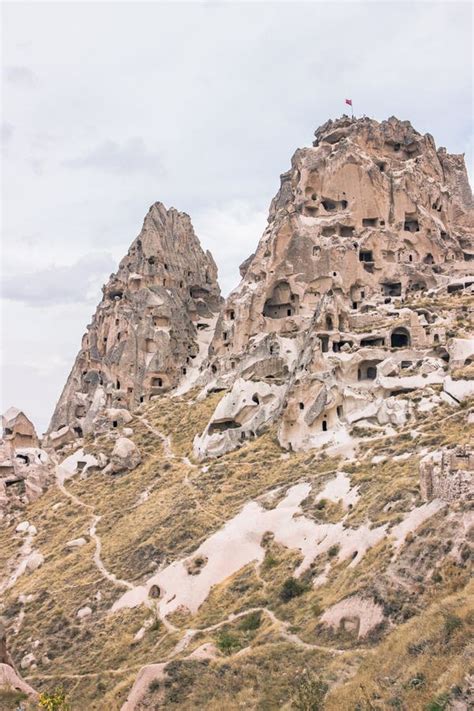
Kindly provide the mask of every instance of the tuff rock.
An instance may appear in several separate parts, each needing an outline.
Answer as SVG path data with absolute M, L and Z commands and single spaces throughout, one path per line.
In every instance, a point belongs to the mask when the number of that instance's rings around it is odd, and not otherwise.
M 396 402 L 396 395 L 443 384 L 448 396 L 458 401 L 473 394 L 472 382 L 449 380 L 451 371 L 470 362 L 474 345 L 473 338 L 449 340 L 450 319 L 429 306 L 430 295 L 473 290 L 473 205 L 463 157 L 436 148 L 432 135 L 420 135 L 408 122 L 392 118 L 384 122 L 344 117 L 318 128 L 313 146 L 295 151 L 290 170 L 281 176 L 281 188 L 271 204 L 268 225 L 253 256 L 243 264 L 241 284 L 230 294 L 219 316 L 203 381 L 209 389 L 228 387 L 233 405 L 223 419 L 221 402 L 204 433 L 196 441 L 195 452 L 200 457 L 217 455 L 252 437 L 277 420 L 279 442 L 288 449 L 299 449 L 327 445 L 348 451 L 352 422 L 402 424 L 408 415 L 407 405 Z M 248 395 L 265 385 L 273 388 L 273 405 L 253 405 Z M 243 416 L 235 410 L 239 402 Z
M 468 446 L 459 446 L 453 448 L 434 451 L 425 456 L 420 463 L 420 483 L 422 496 L 425 500 L 440 499 L 447 501 L 456 501 L 463 498 L 468 499 L 472 498 L 473 492 L 474 470 L 474 450 Z
M 128 411 L 143 402 L 174 388 L 192 366 L 200 351 L 200 332 L 211 327 L 216 318 L 221 301 L 217 278 L 217 269 L 211 254 L 203 251 L 195 234 L 189 216 L 172 208 L 168 210 L 160 203 L 154 203 L 147 214 L 141 231 L 120 263 L 117 273 L 113 274 L 103 289 L 103 297 L 82 340 L 82 346 L 54 413 L 48 430 L 50 445 L 61 446 L 68 439 L 126 424 Z
M 23 412 L 12 407 L 2 416 L 2 427 L 3 433 L 0 442 L 0 519 L 6 515 L 12 508 L 22 507 L 38 498 L 54 480 L 51 457 L 45 450 L 39 447 L 39 441 L 33 424 Z

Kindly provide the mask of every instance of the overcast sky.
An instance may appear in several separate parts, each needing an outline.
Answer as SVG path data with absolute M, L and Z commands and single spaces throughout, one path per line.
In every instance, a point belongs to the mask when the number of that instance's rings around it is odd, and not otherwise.
M 226 294 L 238 281 L 238 266 L 254 249 L 265 225 L 269 203 L 296 147 L 310 145 L 316 126 L 344 112 L 344 98 L 353 98 L 356 113 L 383 119 L 393 115 L 410 120 L 419 131 L 433 133 L 437 144 L 469 158 L 472 150 L 472 11 L 470 3 L 348 2 L 55 3 L 4 3 L 2 54 L 2 366 L 1 409 L 14 404 L 28 412 L 41 432 L 45 429 L 80 344 L 80 339 L 100 297 L 100 287 L 140 230 L 146 210 L 157 199 L 189 214 L 204 248 L 210 248 L 218 264 L 222 289 Z

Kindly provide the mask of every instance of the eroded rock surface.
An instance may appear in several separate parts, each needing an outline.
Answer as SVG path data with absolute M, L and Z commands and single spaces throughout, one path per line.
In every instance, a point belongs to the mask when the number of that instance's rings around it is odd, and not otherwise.
M 447 501 L 455 501 L 474 497 L 474 452 L 470 446 L 460 446 L 449 449 L 438 450 L 427 455 L 420 461 L 420 483 L 422 496 L 425 500 L 440 499 Z
M 195 441 L 198 456 L 221 454 L 278 420 L 280 442 L 287 448 L 299 449 L 331 444 L 347 450 L 351 428 L 357 423 L 363 427 L 400 426 L 409 418 L 410 404 L 403 397 L 417 388 L 435 388 L 444 383 L 451 371 L 473 361 L 471 338 L 450 340 L 451 312 L 447 314 L 430 306 L 432 296 L 473 290 L 473 218 L 472 201 L 463 156 L 448 154 L 444 148 L 437 149 L 431 135 L 420 135 L 408 122 L 393 118 L 381 123 L 368 118 L 357 119 L 343 118 L 318 128 L 313 146 L 295 151 L 290 170 L 281 176 L 281 188 L 271 204 L 268 225 L 252 258 L 243 263 L 242 281 L 229 297 L 218 321 L 208 363 L 207 389 L 229 387 L 232 406 L 224 421 L 220 405 L 202 436 Z M 461 378 L 445 385 L 446 396 L 456 403 L 472 394 L 472 384 Z M 274 400 L 270 409 L 266 402 L 252 403 L 251 391 L 256 394 L 263 384 L 273 389 Z
M 33 424 L 23 412 L 12 407 L 2 416 L 2 426 L 3 434 L 0 440 L 0 519 L 13 509 L 19 509 L 38 498 L 54 479 L 49 453 L 39 447 L 39 441 Z
M 148 212 L 141 231 L 120 263 L 117 273 L 112 275 L 103 289 L 103 298 L 83 338 L 81 348 L 51 421 L 49 442 L 55 446 L 62 445 L 72 438 L 126 424 L 127 412 L 140 404 L 175 387 L 186 374 L 199 352 L 199 330 L 209 327 L 220 307 L 221 299 L 217 279 L 217 269 L 211 254 L 203 251 L 193 229 L 189 216 L 172 208 L 168 210 L 160 203 L 155 203 Z

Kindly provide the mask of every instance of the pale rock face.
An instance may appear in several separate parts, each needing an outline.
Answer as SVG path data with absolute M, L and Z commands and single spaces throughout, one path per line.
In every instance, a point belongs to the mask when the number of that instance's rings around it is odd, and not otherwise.
M 463 367 L 469 359 L 474 363 L 474 338 L 465 339 L 459 338 L 452 338 L 446 347 L 450 356 L 450 362 L 453 367 Z
M 17 525 L 16 529 L 15 529 L 17 533 L 26 533 L 28 530 L 30 525 L 28 521 L 24 521 Z
M 452 398 L 456 401 L 460 402 L 474 395 L 474 380 L 454 380 L 450 377 L 447 377 L 444 381 L 444 391 Z
M 41 566 L 43 565 L 44 561 L 44 556 L 40 553 L 36 551 L 31 554 L 27 560 L 26 567 L 29 572 L 33 572 Z
M 89 606 L 85 606 L 79 610 L 78 611 L 76 616 L 80 619 L 84 619 L 92 614 L 92 610 Z
M 346 632 L 352 633 L 359 638 L 363 638 L 375 627 L 384 621 L 384 615 L 382 607 L 372 600 L 363 598 L 359 596 L 351 596 L 327 609 L 321 618 L 321 622 L 331 627 L 336 630 L 341 629 Z
M 117 271 L 103 288 L 104 296 L 82 341 L 82 346 L 52 418 L 49 430 L 51 446 L 61 446 L 67 433 L 73 432 L 76 437 L 126 424 L 129 420 L 125 413 L 154 396 L 159 395 L 175 387 L 191 365 L 199 350 L 197 336 L 201 320 L 212 318 L 220 309 L 221 299 L 217 279 L 217 269 L 210 253 L 203 251 L 195 234 L 189 216 L 172 208 L 168 210 L 160 203 L 155 203 L 149 210 L 140 233 L 121 262 Z M 59 439 L 57 433 L 63 430 L 65 434 Z
M 119 473 L 126 470 L 130 471 L 136 468 L 141 463 L 141 456 L 137 447 L 133 441 L 125 437 L 119 437 L 114 446 L 112 453 L 112 457 L 110 465 L 110 473 Z
M 383 427 L 403 425 L 410 412 L 403 395 L 414 390 L 444 384 L 451 369 L 463 365 L 472 352 L 471 339 L 448 339 L 449 323 L 425 303 L 431 292 L 473 289 L 473 204 L 463 158 L 437 148 L 431 135 L 419 135 L 409 123 L 392 118 L 381 123 L 369 118 L 355 119 L 344 117 L 318 128 L 313 146 L 295 151 L 290 170 L 281 176 L 281 189 L 271 204 L 268 225 L 253 256 L 243 264 L 241 284 L 229 295 L 220 315 L 202 381 L 206 392 L 214 388 L 243 389 L 242 380 L 279 386 L 280 407 L 253 416 L 256 435 L 273 422 L 279 422 L 278 436 L 282 446 L 295 449 L 350 442 L 353 423 Z M 214 455 L 237 445 L 248 430 L 229 416 L 227 432 L 219 409 L 196 444 L 199 456 Z M 445 390 L 459 400 L 472 394 L 474 385 L 468 381 L 449 381 Z M 219 444 L 208 432 L 220 420 Z
M 213 417 L 202 436 L 196 438 L 194 444 L 195 453 L 198 457 L 204 454 L 214 456 L 222 454 L 233 449 L 236 445 L 245 440 L 256 436 L 261 426 L 268 422 L 281 405 L 284 388 L 280 385 L 272 385 L 262 382 L 255 383 L 249 380 L 238 379 L 234 384 L 231 390 L 220 402 L 214 413 Z
M 33 665 L 36 661 L 36 659 L 33 653 L 27 653 L 22 659 L 20 663 L 20 667 L 23 669 L 27 669 Z
M 423 498 L 427 501 L 434 499 L 440 499 L 449 502 L 472 498 L 474 491 L 474 451 L 468 446 L 460 446 L 450 449 L 444 449 L 429 453 L 421 460 L 419 469 L 420 475 L 420 485 Z
M 50 457 L 46 451 L 38 447 L 38 442 L 33 425 L 24 414 L 14 408 L 10 408 L 3 417 L 4 439 L 0 439 L 0 519 L 6 515 L 12 509 L 21 507 L 36 500 L 52 482 L 54 478 Z
M 67 548 L 76 548 L 81 547 L 87 543 L 86 539 L 83 537 L 78 537 L 80 538 L 70 540 L 65 544 Z

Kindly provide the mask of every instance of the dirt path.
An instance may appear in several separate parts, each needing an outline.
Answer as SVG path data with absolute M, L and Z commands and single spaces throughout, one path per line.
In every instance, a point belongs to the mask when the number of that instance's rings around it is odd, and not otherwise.
M 266 615 L 277 628 L 283 638 L 301 648 L 337 655 L 341 655 L 351 650 L 335 649 L 305 642 L 297 635 L 288 631 L 289 623 L 278 619 L 272 611 L 265 607 L 258 607 L 248 609 L 236 614 L 230 614 L 225 620 L 205 628 L 189 629 L 170 654 L 167 660 L 143 666 L 140 671 L 120 711 L 135 711 L 148 690 L 151 682 L 155 680 L 163 682 L 166 678 L 166 668 L 168 663 L 185 649 L 197 633 L 204 634 L 215 631 L 227 624 L 254 612 L 260 612 Z M 200 646 L 184 657 L 183 660 L 197 658 L 218 659 L 214 645 L 207 643 Z M 250 645 L 231 655 L 236 658 L 249 654 L 253 649 Z
M 124 587 L 128 589 L 134 589 L 132 583 L 118 578 L 106 568 L 101 558 L 101 540 L 96 531 L 97 525 L 102 517 L 95 514 L 93 506 L 84 502 L 78 497 L 67 489 L 64 483 L 64 473 L 61 469 L 61 465 L 56 466 L 56 482 L 60 491 L 75 504 L 79 507 L 87 510 L 91 512 L 92 516 L 89 529 L 89 534 L 95 545 L 95 549 L 93 557 L 94 564 L 100 573 L 102 577 L 115 584 L 120 587 Z
M 197 465 L 192 463 L 188 456 L 181 456 L 177 455 L 173 452 L 172 445 L 171 436 L 165 434 L 156 428 L 143 416 L 139 416 L 138 418 L 146 428 L 160 440 L 163 444 L 164 450 L 164 456 L 169 459 L 178 460 L 190 469 L 198 469 Z M 226 521 L 202 505 L 198 498 L 198 489 L 194 483 L 190 480 L 188 471 L 186 472 L 183 479 L 183 483 L 194 495 L 194 500 L 198 509 L 221 524 Z

